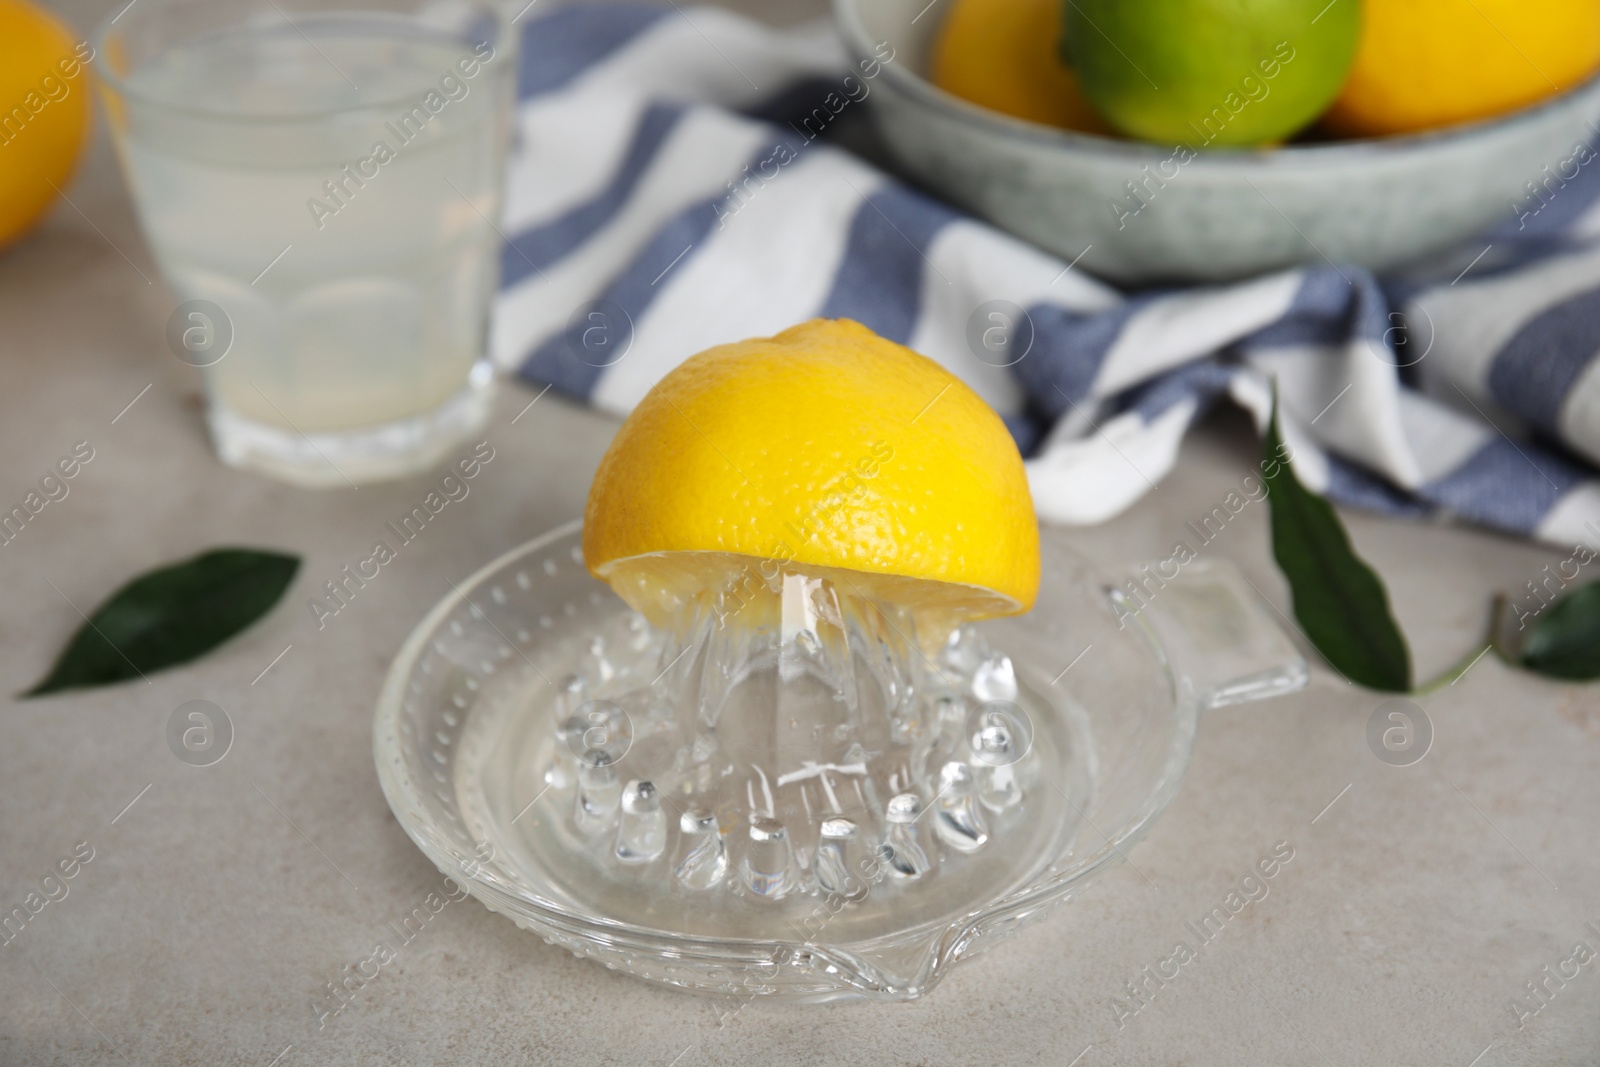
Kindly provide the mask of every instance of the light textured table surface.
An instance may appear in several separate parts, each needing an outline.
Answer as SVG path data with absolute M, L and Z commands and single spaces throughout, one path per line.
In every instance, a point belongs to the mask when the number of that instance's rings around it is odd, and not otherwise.
M 508 385 L 486 434 L 498 455 L 470 490 L 319 633 L 305 600 L 425 493 L 428 479 L 310 493 L 223 468 L 210 454 L 196 406 L 161 338 L 170 302 L 135 226 L 111 153 L 101 137 L 64 203 L 37 234 L 0 254 L 0 500 L 7 508 L 79 440 L 91 443 L 95 458 L 0 554 L 0 678 L 9 693 L 34 683 L 89 606 L 133 572 L 224 542 L 283 547 L 306 559 L 291 595 L 269 618 L 200 663 L 116 688 L 9 703 L 0 712 L 0 912 L 19 906 L 82 841 L 93 857 L 0 951 L 0 1064 L 281 1065 L 337 1063 L 544 1064 L 1012 1064 L 1594 1065 L 1600 1058 L 1600 959 L 1551 979 L 1580 941 L 1600 951 L 1600 689 L 1545 683 L 1484 657 L 1456 684 L 1421 700 L 1437 734 L 1430 754 L 1414 767 L 1388 767 L 1367 748 L 1366 723 L 1381 699 L 1319 669 L 1310 689 L 1287 700 L 1208 713 L 1181 794 L 1132 857 L 1027 935 L 963 966 L 921 1002 L 807 1007 L 722 1002 L 666 991 L 571 958 L 469 900 L 448 905 L 342 1013 L 320 1026 L 313 1004 L 442 880 L 389 814 L 371 764 L 370 721 L 382 674 L 410 627 L 457 580 L 508 548 L 576 515 L 614 423 L 549 395 L 512 424 L 533 394 Z M 1424 676 L 1446 667 L 1479 639 L 1492 592 L 1516 588 L 1565 554 L 1459 529 L 1348 515 L 1357 546 L 1387 576 Z M 1161 487 L 1116 521 L 1074 534 L 1086 552 L 1109 563 L 1161 557 L 1250 470 L 1255 446 L 1239 420 L 1208 424 Z M 1281 841 L 1294 856 L 1253 903 L 1135 1014 L 1126 990 Z M 179 762 L 164 740 L 171 711 L 194 698 L 225 709 L 237 734 L 225 759 L 202 769 Z M 1264 506 L 1252 504 L 1208 550 L 1232 559 L 1282 606 L 1284 589 L 1268 554 Z M 1538 979 L 1548 1003 L 1519 1020 L 1516 1003 Z M 104 7 L 86 0 L 64 10 L 83 27 Z

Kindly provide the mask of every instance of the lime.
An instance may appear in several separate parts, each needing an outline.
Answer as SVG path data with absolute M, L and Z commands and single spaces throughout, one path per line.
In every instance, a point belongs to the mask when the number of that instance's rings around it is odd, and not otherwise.
M 1358 0 L 1065 0 L 1067 21 L 1066 48 L 1088 98 L 1111 124 L 1132 137 L 1194 148 L 1251 145 L 1283 140 L 1316 118 L 1340 92 L 1355 55 L 1361 20 Z

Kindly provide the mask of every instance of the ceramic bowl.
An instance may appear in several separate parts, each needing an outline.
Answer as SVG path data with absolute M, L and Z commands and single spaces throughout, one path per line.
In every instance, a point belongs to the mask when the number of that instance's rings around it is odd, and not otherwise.
M 834 0 L 836 19 L 849 49 L 864 60 L 884 41 L 894 50 L 866 99 L 889 150 L 909 175 L 953 203 L 1069 261 L 1082 255 L 1081 268 L 1120 284 L 1230 280 L 1276 269 L 1327 261 L 1383 270 L 1441 251 L 1499 222 L 1512 221 L 1541 204 L 1528 182 L 1539 182 L 1540 196 L 1556 199 L 1590 155 L 1574 150 L 1589 143 L 1600 115 L 1600 75 L 1551 99 L 1503 117 L 1417 135 L 1371 140 L 1298 144 L 1276 149 L 1204 151 L 1185 162 L 1176 147 L 1076 133 L 1019 120 L 973 105 L 935 87 L 924 76 L 944 11 L 925 0 Z

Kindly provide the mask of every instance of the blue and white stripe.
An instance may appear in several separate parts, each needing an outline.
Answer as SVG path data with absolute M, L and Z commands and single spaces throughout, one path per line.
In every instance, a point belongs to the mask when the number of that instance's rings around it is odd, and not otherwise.
M 1380 280 L 1354 267 L 1316 266 L 1225 286 L 1126 294 L 894 180 L 800 121 L 821 103 L 844 121 L 871 80 L 844 81 L 848 59 L 828 26 L 776 31 L 716 9 L 581 5 L 538 18 L 524 27 L 517 132 L 506 198 L 503 280 L 490 347 L 499 366 L 622 415 L 680 360 L 713 344 L 774 333 L 811 316 L 850 317 L 943 363 L 999 411 L 1023 447 L 1040 516 L 1075 524 L 1105 520 L 1140 498 L 1171 469 L 1189 427 L 1223 397 L 1264 419 L 1275 378 L 1300 478 L 1341 502 L 1398 515 L 1450 514 L 1498 530 L 1566 545 L 1600 539 L 1600 293 L 1600 180 L 1576 180 L 1548 207 L 1408 276 Z M 968 344 L 968 316 L 990 299 L 1024 307 L 1035 335 L 1027 355 L 1006 368 L 980 360 Z M 597 358 L 573 342 L 573 314 L 598 299 L 624 310 L 631 325 L 626 353 Z

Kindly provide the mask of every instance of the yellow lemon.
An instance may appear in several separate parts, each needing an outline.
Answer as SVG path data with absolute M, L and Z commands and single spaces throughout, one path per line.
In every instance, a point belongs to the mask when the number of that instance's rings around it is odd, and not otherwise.
M 770 583 L 780 572 L 830 578 L 839 590 L 933 614 L 950 623 L 1027 611 L 1034 603 L 1040 576 L 1038 529 L 1021 457 L 1003 423 L 984 401 L 936 363 L 849 320 L 811 320 L 776 335 L 712 348 L 685 361 L 657 384 L 627 418 L 601 462 L 587 502 L 582 545 L 588 569 L 654 622 L 670 625 L 695 597 L 722 592 L 757 574 Z
M 75 45 L 73 37 L 52 17 L 24 0 L 0 0 L 0 247 L 8 243 L 38 222 L 70 177 L 85 140 L 89 117 L 89 77 L 85 61 L 91 54 L 87 45 Z
M 941 27 L 931 65 L 930 78 L 939 88 L 985 108 L 1041 124 L 1106 135 L 1113 132 L 1083 94 L 1074 71 L 1062 61 L 1063 0 L 957 0 Z
M 1499 115 L 1574 86 L 1600 66 L 1600 4 L 1585 0 L 1386 0 L 1365 5 L 1356 59 L 1344 89 L 1323 120 L 1328 129 L 1347 136 L 1379 136 L 1405 133 Z

